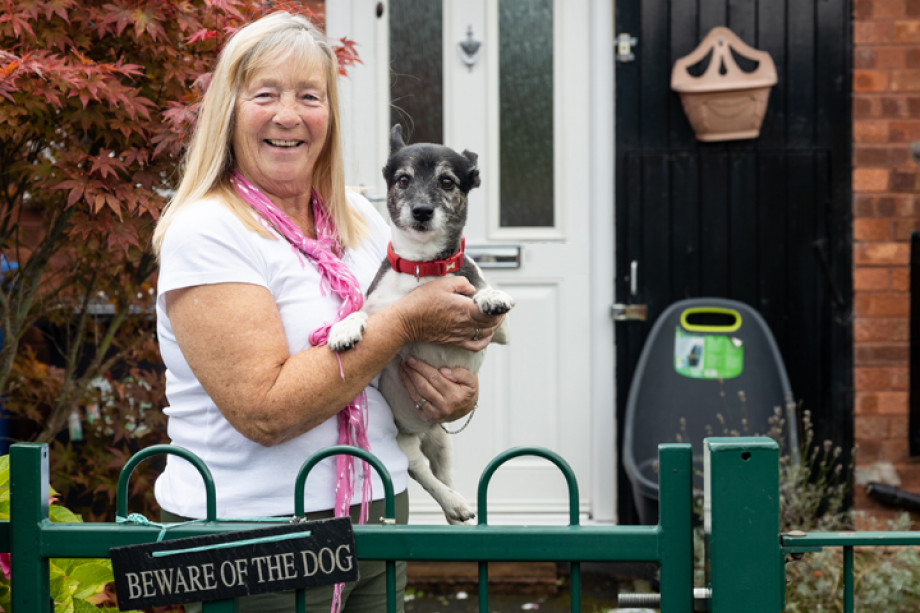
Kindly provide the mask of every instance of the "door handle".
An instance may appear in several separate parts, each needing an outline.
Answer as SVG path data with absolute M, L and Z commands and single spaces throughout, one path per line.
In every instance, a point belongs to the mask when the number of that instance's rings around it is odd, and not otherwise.
M 616 303 L 611 306 L 610 313 L 613 321 L 646 321 L 648 309 L 646 304 L 626 304 Z
M 632 260 L 630 264 L 630 295 L 634 297 L 638 294 L 638 260 Z

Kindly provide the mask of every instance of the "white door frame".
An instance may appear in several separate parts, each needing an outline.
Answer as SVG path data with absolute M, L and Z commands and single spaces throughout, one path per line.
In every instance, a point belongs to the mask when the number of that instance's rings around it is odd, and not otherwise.
M 590 522 L 616 522 L 616 456 L 614 327 L 609 313 L 614 297 L 614 124 L 613 1 L 581 0 L 574 2 L 556 0 L 556 14 L 562 28 L 589 38 L 585 67 L 576 74 L 566 74 L 557 97 L 556 134 L 562 144 L 559 157 L 567 163 L 586 164 L 587 185 L 578 191 L 587 197 L 567 201 L 591 207 L 588 239 L 591 245 L 589 274 L 591 288 L 589 325 L 592 332 L 590 353 L 591 387 L 591 428 L 584 433 L 592 448 L 590 483 L 578 483 L 591 500 Z M 348 77 L 339 81 L 347 184 L 361 188 L 372 199 L 386 193 L 380 170 L 387 156 L 389 124 L 389 47 L 387 18 L 376 19 L 376 0 L 329 0 L 326 7 L 327 33 L 333 40 L 345 36 L 358 42 L 358 51 L 363 63 L 350 68 Z M 457 41 L 456 27 L 445 8 L 445 41 Z M 590 135 L 586 142 L 565 139 L 571 122 L 580 122 L 574 132 Z M 450 106 L 453 95 L 445 88 L 445 116 L 463 111 Z M 445 142 L 450 145 L 457 135 L 449 122 L 445 127 Z M 445 62 L 457 56 L 452 42 L 445 42 Z M 488 143 L 464 143 L 463 147 L 481 151 L 490 150 Z M 574 113 L 570 102 L 587 96 L 587 106 L 581 104 Z M 485 23 L 485 16 L 471 16 Z M 498 131 L 490 125 L 490 135 Z M 384 12 L 390 9 L 384 0 Z

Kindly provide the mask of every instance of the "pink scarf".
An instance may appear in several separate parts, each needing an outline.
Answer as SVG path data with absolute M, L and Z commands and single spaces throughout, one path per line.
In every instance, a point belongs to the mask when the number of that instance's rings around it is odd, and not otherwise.
M 320 290 L 324 296 L 329 290 L 342 300 L 337 315 L 339 321 L 363 306 L 363 296 L 359 284 L 353 273 L 347 268 L 338 255 L 340 250 L 337 230 L 316 190 L 311 191 L 316 240 L 306 237 L 298 226 L 264 194 L 235 170 L 231 177 L 231 183 L 238 194 L 275 230 L 287 239 L 304 266 L 303 255 L 314 265 L 320 274 Z M 338 413 L 339 434 L 338 443 L 370 450 L 370 444 L 367 437 L 368 417 L 366 392 L 362 393 Z M 336 517 L 346 516 L 354 493 L 355 485 L 354 456 L 338 455 L 336 461 L 337 477 L 335 511 Z M 372 490 L 369 464 L 362 461 L 364 473 L 361 508 L 359 523 L 367 522 Z M 332 323 L 327 322 L 311 334 L 310 343 L 314 346 L 326 344 Z M 335 591 L 333 610 L 339 609 L 342 585 L 338 584 Z M 344 380 L 344 371 L 339 357 L 340 374 Z

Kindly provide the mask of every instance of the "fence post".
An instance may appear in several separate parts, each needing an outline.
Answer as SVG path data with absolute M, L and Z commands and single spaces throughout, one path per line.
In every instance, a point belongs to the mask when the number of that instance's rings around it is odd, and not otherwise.
M 660 580 L 661 610 L 676 613 L 691 613 L 693 609 L 693 573 L 692 484 L 693 475 L 692 450 L 690 444 L 661 444 L 659 448 L 659 472 L 660 490 L 659 513 Z
M 779 447 L 774 440 L 764 437 L 724 437 L 704 440 L 704 526 L 707 538 L 707 557 L 712 595 L 710 613 L 778 613 L 784 609 L 784 581 L 783 556 L 780 547 L 779 495 Z
M 14 570 L 11 575 L 12 607 L 15 611 L 46 613 L 53 611 L 53 604 L 50 597 L 49 568 L 48 560 L 42 557 L 42 542 L 41 523 L 49 521 L 49 487 L 50 473 L 47 444 L 17 443 L 10 447 L 10 490 L 11 564 Z

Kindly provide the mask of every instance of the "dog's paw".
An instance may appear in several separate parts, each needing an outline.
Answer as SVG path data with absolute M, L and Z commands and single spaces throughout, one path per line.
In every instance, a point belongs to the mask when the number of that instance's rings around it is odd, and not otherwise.
M 476 516 L 474 509 L 463 497 L 455 492 L 451 497 L 450 503 L 444 507 L 445 516 L 449 524 L 454 525 L 469 524 Z
M 367 315 L 363 312 L 359 311 L 350 315 L 330 328 L 327 344 L 331 349 L 337 352 L 344 351 L 351 349 L 362 339 L 366 324 Z
M 487 288 L 476 293 L 473 298 L 474 301 L 483 313 L 494 315 L 504 314 L 511 310 L 515 303 L 513 298 L 503 291 L 492 288 Z

